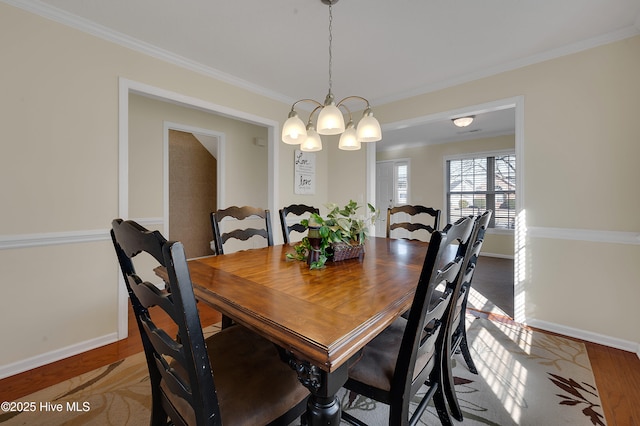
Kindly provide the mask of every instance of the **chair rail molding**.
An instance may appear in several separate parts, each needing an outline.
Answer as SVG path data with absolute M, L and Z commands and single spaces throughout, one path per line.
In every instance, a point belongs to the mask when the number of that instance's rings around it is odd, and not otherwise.
M 47 246 L 80 243 L 106 241 L 110 240 L 110 230 L 106 228 L 105 229 L 83 230 L 28 234 L 0 235 L 0 250 Z M 163 218 L 148 218 L 133 219 L 144 227 L 159 227 L 163 226 Z
M 526 231 L 528 237 L 542 238 L 583 241 L 605 243 L 640 245 L 640 232 L 634 232 L 616 231 L 584 229 L 564 228 L 540 227 L 528 227 Z

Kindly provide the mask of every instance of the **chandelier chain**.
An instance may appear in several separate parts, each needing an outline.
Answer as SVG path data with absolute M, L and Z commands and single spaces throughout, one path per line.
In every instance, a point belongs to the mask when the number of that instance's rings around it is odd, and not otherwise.
M 330 95 L 332 92 L 332 19 L 333 21 L 332 12 L 332 3 L 329 3 L 329 82 L 328 80 L 329 91 Z
M 379 122 L 373 115 L 368 100 L 360 96 L 348 96 L 336 103 L 332 92 L 333 76 L 333 6 L 339 0 L 321 0 L 322 3 L 329 6 L 328 33 L 328 93 L 323 103 L 307 98 L 297 100 L 293 103 L 287 119 L 283 125 L 282 134 L 282 141 L 287 144 L 300 146 L 301 151 L 310 152 L 322 150 L 322 141 L 319 135 L 340 135 L 338 148 L 344 150 L 357 150 L 361 148 L 361 142 L 373 142 L 381 140 L 381 131 Z M 352 111 L 344 103 L 351 100 L 359 100 L 365 102 L 365 107 L 362 117 L 358 122 L 356 127 L 352 119 Z M 308 102 L 316 107 L 310 112 L 307 125 L 300 119 L 295 107 L 301 102 Z M 345 126 L 345 111 L 348 116 L 348 122 Z M 317 115 L 317 120 L 315 126 L 313 120 Z

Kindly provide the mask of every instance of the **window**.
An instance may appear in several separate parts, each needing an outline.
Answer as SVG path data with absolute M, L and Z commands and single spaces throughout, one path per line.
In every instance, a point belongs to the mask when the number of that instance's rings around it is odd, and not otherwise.
M 403 204 L 407 204 L 408 200 L 408 163 L 403 161 L 404 162 L 396 162 L 394 165 L 394 180 L 395 200 L 397 205 Z
M 493 210 L 493 216 L 489 227 L 501 229 L 515 229 L 515 214 L 516 158 L 513 152 L 507 153 L 493 153 L 489 155 L 483 155 L 479 154 L 472 157 L 452 158 L 446 161 L 447 180 L 446 184 L 447 204 L 447 222 L 452 223 L 463 216 L 476 215 L 488 209 Z

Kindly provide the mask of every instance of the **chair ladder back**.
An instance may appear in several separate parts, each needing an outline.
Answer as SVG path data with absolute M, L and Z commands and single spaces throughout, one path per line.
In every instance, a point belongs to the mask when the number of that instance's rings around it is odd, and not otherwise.
M 210 216 L 212 228 L 216 251 L 216 255 L 224 254 L 224 243 L 231 239 L 235 239 L 245 241 L 254 236 L 259 236 L 265 238 L 267 246 L 273 246 L 273 240 L 271 228 L 271 219 L 269 210 L 248 206 L 239 207 L 237 206 L 232 206 L 225 209 L 221 209 L 211 213 Z M 262 228 L 255 228 L 251 227 L 234 229 L 226 232 L 221 232 L 221 223 L 226 218 L 231 218 L 237 221 L 242 221 L 253 217 L 263 219 L 264 225 Z
M 442 424 L 449 426 L 451 422 L 442 385 L 445 363 L 449 358 L 451 317 L 452 307 L 456 303 L 458 294 L 454 285 L 458 280 L 463 257 L 455 255 L 455 245 L 470 234 L 473 224 L 472 218 L 464 218 L 442 231 L 434 231 L 431 236 L 408 316 L 401 316 L 364 348 L 361 358 L 350 367 L 346 388 L 389 405 L 389 424 L 405 426 L 417 424 L 429 401 L 433 400 L 439 418 Z M 425 384 L 429 387 L 409 419 L 409 406 L 419 389 Z M 343 419 L 352 424 L 359 425 L 364 424 L 347 413 L 343 413 Z M 453 252 L 453 259 L 440 266 Z M 446 289 L 441 293 L 436 291 L 441 285 Z
M 300 222 L 290 225 L 287 224 L 287 216 L 291 214 L 297 216 L 301 216 L 305 214 L 319 214 L 319 209 L 315 207 L 302 204 L 293 204 L 279 210 L 280 221 L 283 234 L 283 241 L 286 243 L 290 243 L 290 232 L 295 231 L 299 233 L 304 233 L 306 229 Z
M 426 407 L 426 402 L 437 392 L 441 382 L 441 374 L 440 365 L 448 354 L 446 347 L 450 324 L 447 320 L 447 316 L 457 299 L 457 294 L 450 288 L 457 279 L 463 259 L 458 256 L 441 268 L 436 268 L 445 253 L 452 250 L 448 247 L 457 239 L 457 233 L 448 234 L 444 231 L 435 231 L 432 235 L 423 267 L 407 322 L 397 361 L 395 375 L 392 383 L 391 398 L 396 400 L 390 407 L 403 407 L 403 410 L 408 410 L 408 403 L 401 403 L 402 395 L 414 395 L 425 382 L 432 387 L 410 419 L 410 424 L 417 422 Z M 436 303 L 432 303 L 436 287 L 444 283 L 445 291 Z M 419 365 L 417 361 L 433 352 L 432 362 Z M 471 221 L 462 223 L 460 227 L 470 228 Z M 439 418 L 448 418 L 448 414 L 439 411 Z M 407 418 L 407 413 L 402 413 L 402 418 Z
M 408 231 L 410 235 L 419 230 L 424 230 L 430 234 L 440 229 L 440 219 L 441 211 L 433 208 L 420 205 L 401 205 L 403 206 L 392 207 L 387 209 L 387 225 L 386 234 L 387 238 L 391 238 L 391 231 L 398 229 L 404 229 Z M 394 221 L 394 215 L 403 213 L 412 217 L 411 222 L 404 221 L 400 222 Z M 421 218 L 425 215 L 427 215 L 431 217 L 429 222 L 425 221 L 414 221 L 414 219 Z M 415 239 L 410 237 L 409 239 Z
M 152 423 L 166 421 L 167 413 L 174 423 L 187 423 L 174 408 L 166 393 L 175 395 L 189 404 L 199 424 L 219 424 L 220 416 L 213 378 L 183 247 L 181 243 L 168 241 L 157 231 L 151 232 L 134 222 L 117 219 L 112 222 L 111 234 L 143 343 L 151 380 L 153 404 Z M 154 284 L 143 280 L 136 274 L 133 258 L 143 252 L 150 254 L 167 272 L 169 279 L 166 289 L 161 290 Z M 173 338 L 153 320 L 157 309 L 164 311 L 177 327 L 177 336 Z
M 484 240 L 485 233 L 492 215 L 492 211 L 488 210 L 474 218 L 473 230 L 467 244 L 461 245 L 458 254 L 462 254 L 464 258 L 460 275 L 457 286 L 458 290 L 458 300 L 453 310 L 452 315 L 450 334 L 450 357 L 459 349 L 469 369 L 472 373 L 477 374 L 477 370 L 470 353 L 468 346 L 466 334 L 466 322 L 465 318 L 468 299 L 471 289 L 471 285 L 477 262 Z M 444 384 L 445 394 L 453 417 L 462 422 L 463 415 L 455 391 L 451 370 L 444 375 Z

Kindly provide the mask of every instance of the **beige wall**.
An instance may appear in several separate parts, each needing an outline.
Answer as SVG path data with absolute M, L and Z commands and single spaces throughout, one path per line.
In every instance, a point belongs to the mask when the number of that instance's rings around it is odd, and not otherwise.
M 515 149 L 515 139 L 514 134 L 494 137 L 464 141 L 396 149 L 378 152 L 375 160 L 380 161 L 410 159 L 410 203 L 425 205 L 441 210 L 443 215 L 441 227 L 446 226 L 444 190 L 444 167 L 445 157 L 453 155 Z M 509 257 L 514 256 L 514 242 L 513 233 L 506 231 L 494 231 L 490 230 L 487 235 L 482 252 L 488 254 Z
M 640 273 L 630 258 L 639 259 L 640 199 L 637 195 L 636 182 L 640 181 L 640 168 L 635 164 L 640 156 L 640 150 L 635 123 L 640 104 L 640 37 L 634 37 L 567 56 L 376 108 L 376 114 L 386 122 L 394 122 L 520 96 L 524 99 L 523 149 L 521 153 L 523 178 L 522 238 L 517 242 L 516 315 L 532 324 L 626 348 L 638 352 L 640 313 L 635 307 L 640 291 Z
M 10 374 L 116 340 L 118 327 L 118 269 L 108 231 L 112 219 L 118 216 L 118 123 L 119 79 L 124 78 L 275 121 L 287 116 L 288 106 L 111 43 L 7 5 L 0 2 L 0 39 L 12 41 L 0 44 L 0 55 L 3 65 L 0 69 L 0 123 L 3 129 L 2 150 L 0 157 L 0 198 L 2 202 L 2 219 L 0 223 L 0 285 L 5 295 L 0 300 L 0 319 L 3 338 L 13 343 L 0 352 L 0 376 Z M 151 167 L 132 174 L 130 217 L 162 217 L 162 127 L 154 125 L 154 137 L 146 140 L 155 146 L 151 150 L 132 145 L 131 156 L 144 155 Z M 266 149 L 257 153 L 228 149 L 229 159 L 243 159 L 242 166 L 226 168 L 227 178 L 244 179 L 250 171 L 266 169 Z M 263 187 L 247 197 L 244 191 L 227 191 L 226 202 L 230 204 L 266 199 L 267 180 L 262 177 Z M 243 160 L 259 158 L 261 166 L 255 167 Z M 137 205 L 133 198 L 144 200 Z
M 83 33 L 0 2 L 0 39 L 12 41 L 0 44 L 0 121 L 3 131 L 0 160 L 0 198 L 3 204 L 0 225 L 0 274 L 1 278 L 0 319 L 4 341 L 11 341 L 0 353 L 0 375 L 15 372 L 114 340 L 117 328 L 117 289 L 119 273 L 107 231 L 118 210 L 118 78 L 124 78 L 283 124 L 290 106 Z M 574 239 L 539 238 L 539 231 L 557 228 L 629 232 L 640 231 L 636 185 L 640 178 L 635 162 L 640 156 L 635 119 L 640 107 L 640 37 L 634 38 L 459 86 L 374 108 L 376 115 L 384 124 L 519 95 L 524 96 L 524 205 L 527 226 L 533 231 L 518 249 L 522 264 L 518 298 L 526 300 L 525 317 L 547 326 L 609 339 L 614 344 L 640 342 L 640 313 L 635 307 L 640 279 L 634 260 L 640 258 L 639 244 L 585 242 Z M 315 196 L 293 195 L 293 147 L 277 144 L 276 203 L 282 205 L 301 201 L 318 206 L 328 201 L 340 202 L 366 194 L 364 151 L 344 154 L 332 148 L 318 154 L 318 188 Z M 140 214 L 157 216 L 161 205 L 155 198 Z M 279 140 L 280 129 L 275 127 L 275 140 Z M 227 202 L 235 202 L 230 192 Z
M 129 95 L 129 213 L 132 218 L 161 217 L 163 213 L 163 161 L 164 121 L 218 133 L 223 135 L 225 147 L 225 174 L 223 178 L 225 197 L 220 209 L 233 205 L 244 205 L 267 206 L 267 156 L 266 147 L 257 146 L 254 142 L 255 138 L 267 140 L 267 128 L 226 117 L 138 95 Z

